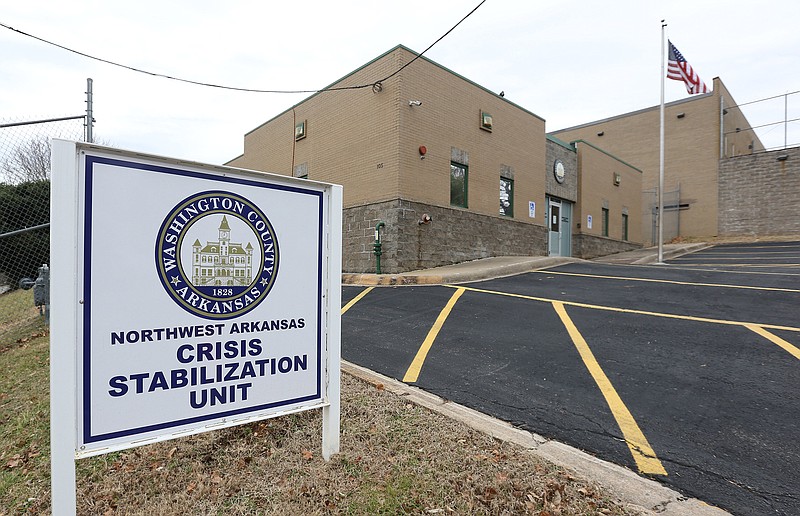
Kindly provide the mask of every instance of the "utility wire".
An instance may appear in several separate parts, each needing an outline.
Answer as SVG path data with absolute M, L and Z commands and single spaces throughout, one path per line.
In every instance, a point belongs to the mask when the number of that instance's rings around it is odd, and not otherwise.
M 421 53 L 416 55 L 413 59 L 389 75 L 372 83 L 352 86 L 331 87 L 315 90 L 274 90 L 247 88 L 228 86 L 191 80 L 148 71 L 81 52 L 12 27 L 0 22 L 0 26 L 12 31 L 89 59 L 152 76 L 202 86 L 236 91 L 260 93 L 290 94 L 307 93 L 318 93 L 328 91 L 352 90 L 379 87 L 381 83 L 393 77 L 421 57 L 435 45 L 447 36 L 487 1 L 483 0 L 457 23 Z

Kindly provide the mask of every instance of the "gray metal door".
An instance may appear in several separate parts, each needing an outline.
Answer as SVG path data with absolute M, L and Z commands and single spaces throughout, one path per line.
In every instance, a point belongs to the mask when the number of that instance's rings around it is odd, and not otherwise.
M 548 205 L 548 217 L 549 239 L 548 252 L 549 256 L 561 256 L 561 250 L 562 246 L 561 241 L 561 202 L 556 200 L 550 199 Z
M 561 216 L 560 227 L 560 252 L 559 256 L 567 257 L 571 256 L 571 228 L 572 206 L 573 204 L 565 201 L 561 203 L 560 216 Z

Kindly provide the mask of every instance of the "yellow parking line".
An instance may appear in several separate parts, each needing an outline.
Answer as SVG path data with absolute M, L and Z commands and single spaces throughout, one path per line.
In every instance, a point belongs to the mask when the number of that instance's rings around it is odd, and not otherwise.
M 717 245 L 707 248 L 710 252 L 731 252 L 735 251 L 739 252 L 748 252 L 753 249 L 774 249 L 781 248 L 798 249 L 798 243 L 792 243 L 787 245 L 773 245 L 751 246 L 741 247 L 743 246 L 721 246 Z
M 600 310 L 624 313 L 628 313 L 658 317 L 693 321 L 735 326 L 744 326 L 749 325 L 759 326 L 763 328 L 796 332 L 800 332 L 800 327 L 787 326 L 728 320 L 673 314 L 646 311 L 642 310 L 620 308 L 576 302 L 572 302 L 526 295 L 468 287 L 459 287 L 452 285 L 445 285 L 451 288 L 462 288 L 470 291 L 523 299 L 548 303 L 561 302 L 565 305 Z
M 745 327 L 765 338 L 769 340 L 791 354 L 800 361 L 800 349 L 799 349 L 790 343 L 767 331 L 763 327 L 753 324 L 746 324 Z
M 723 250 L 707 251 L 702 253 L 702 256 L 718 256 L 735 255 L 752 254 L 750 249 L 745 250 L 741 250 L 731 251 Z M 798 254 L 798 248 L 794 247 L 795 250 L 789 251 L 776 251 L 765 253 L 763 254 L 770 255 L 793 254 Z
M 741 267 L 764 268 L 791 268 L 800 267 L 800 263 L 763 264 L 751 264 L 739 263 L 735 264 L 723 263 L 695 263 L 687 261 L 676 262 L 683 266 L 691 266 L 714 267 Z
M 640 472 L 644 474 L 655 475 L 667 475 L 666 471 L 630 412 L 627 408 L 597 361 L 588 345 L 567 313 L 562 302 L 553 301 L 552 304 L 569 334 L 583 361 L 604 397 L 622 433 Z
M 459 287 L 452 296 L 444 308 L 443 308 L 419 349 L 403 378 L 403 382 L 411 383 L 416 382 L 427 355 L 433 343 L 447 318 L 458 300 L 464 292 L 465 288 Z
M 765 287 L 724 284 L 685 282 L 681 281 L 657 279 L 641 278 L 618 276 L 600 275 L 539 270 L 541 271 L 532 271 L 536 273 L 595 278 L 621 280 L 672 284 L 692 286 L 717 287 L 770 291 L 777 291 L 795 293 L 800 293 L 800 289 L 775 288 Z
M 702 256 L 685 256 L 669 259 L 672 261 L 679 261 L 694 258 L 712 258 L 716 260 L 740 260 L 744 259 L 755 260 L 771 260 L 775 258 L 771 256 L 745 257 L 739 256 L 723 256 L 723 254 L 713 255 L 704 253 Z M 790 258 L 800 257 L 800 256 L 789 256 L 791 257 L 782 256 L 783 259 Z M 797 254 L 795 251 L 789 254 Z
M 698 268 L 693 266 L 693 264 L 678 265 L 670 263 L 668 269 L 671 271 L 682 270 L 704 272 L 712 272 L 716 273 L 723 272 L 727 274 L 754 275 L 763 276 L 775 275 L 788 276 L 800 276 L 800 274 L 782 271 L 783 272 L 753 271 L 731 270 L 722 271 L 715 269 Z M 640 264 L 614 264 L 606 263 L 605 266 L 628 267 L 635 267 L 651 269 L 663 269 L 664 265 Z
M 342 315 L 347 312 L 347 311 L 367 294 L 376 287 L 368 287 L 361 292 L 345 305 L 341 310 Z
M 779 275 L 783 277 L 792 276 L 800 276 L 800 274 L 788 272 L 748 271 L 738 270 L 723 271 L 727 274 L 754 275 L 766 276 L 773 275 Z M 703 272 L 721 272 L 717 269 L 697 268 L 687 266 L 674 266 L 670 265 L 669 270 L 685 270 Z M 662 267 L 661 265 L 656 267 Z

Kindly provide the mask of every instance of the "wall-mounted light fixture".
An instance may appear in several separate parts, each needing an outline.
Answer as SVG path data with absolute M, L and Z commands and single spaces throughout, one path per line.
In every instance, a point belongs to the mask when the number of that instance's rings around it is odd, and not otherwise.
M 420 106 L 422 105 L 422 101 L 418 100 L 409 100 L 409 106 Z
M 426 225 L 430 224 L 432 220 L 431 216 L 427 214 L 423 214 L 418 222 L 418 225 Z
M 776 161 L 785 161 L 788 159 L 788 155 L 784 154 L 785 155 L 781 155 L 777 156 Z
M 426 156 L 427 150 L 426 146 L 422 145 L 421 145 L 418 150 L 420 157 L 421 160 L 424 160 Z
M 597 136 L 600 137 L 604 135 L 604 131 L 601 131 L 597 133 Z
M 614 177 L 613 181 L 615 186 L 619 186 L 621 182 L 621 174 L 619 173 L 614 173 Z
M 307 136 L 307 120 L 303 120 L 296 123 L 295 126 L 294 136 L 296 141 L 303 139 Z
M 492 115 L 486 112 L 481 110 L 480 115 L 480 128 L 485 131 L 492 132 L 493 126 L 493 119 Z
M 679 119 L 681 119 L 685 117 L 685 113 L 683 112 L 679 113 L 675 116 Z

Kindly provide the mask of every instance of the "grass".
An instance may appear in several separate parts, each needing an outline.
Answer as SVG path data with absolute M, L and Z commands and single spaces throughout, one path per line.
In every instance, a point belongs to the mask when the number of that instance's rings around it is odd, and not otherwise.
M 16 289 L 0 294 L 0 351 L 12 345 L 19 339 L 28 337 L 32 334 L 45 332 L 47 327 L 44 318 L 33 304 L 33 295 L 31 290 Z
M 326 463 L 321 457 L 321 416 L 317 410 L 154 444 L 76 462 L 78 513 L 110 515 L 212 514 L 227 515 L 276 514 L 532 514 L 549 516 L 575 514 L 639 514 L 594 485 L 517 447 L 492 438 L 377 387 L 345 374 L 342 379 L 342 423 L 341 452 Z M 50 513 L 48 353 L 49 338 L 36 332 L 0 351 L 0 515 Z

